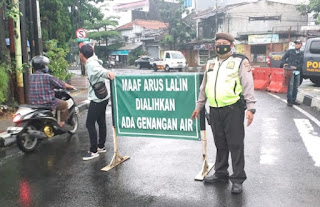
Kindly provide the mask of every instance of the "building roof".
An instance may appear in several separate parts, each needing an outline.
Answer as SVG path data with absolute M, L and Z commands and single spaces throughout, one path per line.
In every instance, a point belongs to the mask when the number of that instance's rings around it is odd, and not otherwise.
M 157 30 L 163 28 L 167 28 L 168 26 L 168 24 L 160 21 L 150 20 L 140 20 L 138 19 L 117 28 L 117 30 L 129 30 L 133 29 L 133 25 L 137 25 L 146 29 L 153 30 Z
M 139 43 L 128 43 L 124 46 L 121 47 L 117 50 L 133 50 L 139 47 L 144 43 L 140 42 L 137 42 Z

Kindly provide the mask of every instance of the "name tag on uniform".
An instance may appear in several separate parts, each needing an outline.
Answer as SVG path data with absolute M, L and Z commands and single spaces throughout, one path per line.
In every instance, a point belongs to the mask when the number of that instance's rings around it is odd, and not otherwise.
M 229 69 L 233 69 L 235 65 L 235 62 L 234 61 L 230 61 L 230 63 L 229 61 L 226 68 Z

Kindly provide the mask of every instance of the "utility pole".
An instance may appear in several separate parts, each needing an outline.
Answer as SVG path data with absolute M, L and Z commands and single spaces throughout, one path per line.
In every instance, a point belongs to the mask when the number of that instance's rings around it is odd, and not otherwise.
M 218 3 L 217 2 L 219 0 L 216 0 L 215 4 L 216 3 L 215 8 L 216 12 L 215 15 L 216 13 L 215 18 L 216 30 L 215 35 L 218 31 L 218 6 L 217 8 Z
M 16 19 L 15 18 L 16 21 L 14 23 L 14 38 L 15 52 L 16 72 L 16 78 L 17 84 L 16 82 L 17 87 L 18 103 L 20 104 L 25 103 L 24 96 L 24 89 L 23 74 L 21 70 L 22 68 L 22 58 L 21 43 L 21 39 L 20 18 L 20 14 L 18 13 L 16 14 L 14 14 Z M 19 0 L 12 0 L 13 6 L 16 7 L 20 12 L 19 7 Z
M 30 70 L 28 66 L 28 51 L 27 44 L 26 25 L 26 0 L 20 0 L 20 10 L 22 14 L 21 19 L 21 36 L 22 54 L 22 61 L 25 66 L 24 67 L 23 75 L 24 85 L 25 86 L 24 89 L 25 100 L 28 104 L 28 100 L 29 78 Z
M 34 29 L 33 12 L 33 8 L 32 4 L 33 6 L 32 0 L 28 0 L 29 8 L 29 28 L 30 26 L 29 32 L 30 36 L 29 37 L 31 52 L 31 57 L 34 57 L 35 55 L 35 46 Z
M 33 22 L 35 22 L 34 32 L 35 34 L 35 55 L 42 55 L 43 53 L 42 36 L 41 30 L 40 15 L 39 0 L 32 0 L 33 19 Z

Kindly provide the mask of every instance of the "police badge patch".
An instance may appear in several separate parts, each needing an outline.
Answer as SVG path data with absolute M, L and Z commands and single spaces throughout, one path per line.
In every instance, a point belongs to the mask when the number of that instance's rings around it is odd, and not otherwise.
M 235 65 L 235 62 L 234 61 L 230 61 L 230 63 L 229 61 L 226 68 L 229 69 L 233 69 Z

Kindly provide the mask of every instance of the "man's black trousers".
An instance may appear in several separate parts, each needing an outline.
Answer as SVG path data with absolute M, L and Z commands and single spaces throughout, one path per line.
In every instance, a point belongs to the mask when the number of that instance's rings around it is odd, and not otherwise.
M 210 120 L 215 143 L 217 150 L 215 166 L 215 175 L 218 177 L 225 177 L 229 176 L 228 170 L 229 164 L 228 165 L 229 151 L 231 155 L 233 173 L 230 177 L 231 183 L 242 183 L 246 178 L 246 174 L 244 170 L 245 161 L 244 160 L 244 138 L 245 134 L 244 129 L 244 117 L 245 111 L 239 102 L 229 106 L 218 108 L 210 107 Z
M 97 152 L 97 147 L 102 148 L 105 146 L 106 136 L 106 131 L 107 133 L 106 126 L 106 108 L 108 101 L 108 99 L 104 101 L 99 103 L 98 103 L 91 101 L 89 106 L 86 123 L 86 126 L 88 130 L 90 139 L 90 152 Z M 98 144 L 97 137 L 97 133 L 95 124 L 96 122 L 98 123 L 99 131 L 99 142 Z

